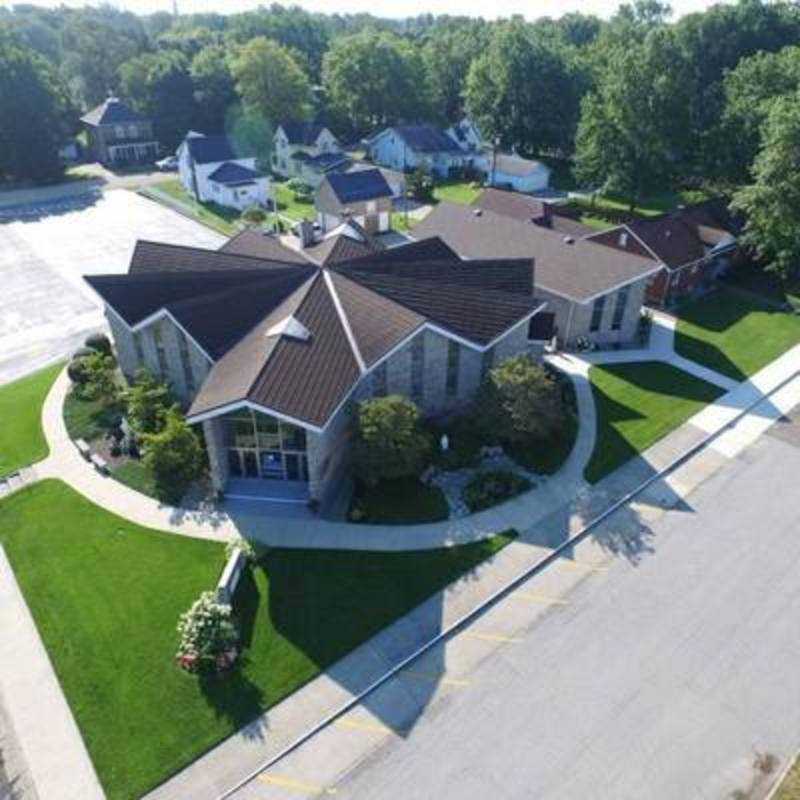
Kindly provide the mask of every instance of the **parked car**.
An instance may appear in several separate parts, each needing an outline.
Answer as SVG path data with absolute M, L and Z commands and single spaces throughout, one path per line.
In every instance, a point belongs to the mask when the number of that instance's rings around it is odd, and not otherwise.
M 178 168 L 178 160 L 176 156 L 172 155 L 155 162 L 158 169 L 162 171 L 176 171 Z

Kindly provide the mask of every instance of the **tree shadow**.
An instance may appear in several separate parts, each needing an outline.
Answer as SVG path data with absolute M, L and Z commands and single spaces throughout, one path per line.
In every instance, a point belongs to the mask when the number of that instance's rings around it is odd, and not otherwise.
M 47 200 L 38 201 L 34 200 L 14 206 L 0 207 L 0 223 L 21 222 L 37 222 L 50 217 L 65 215 L 90 208 L 96 205 L 102 197 L 102 191 L 99 186 L 93 185 L 85 192 L 78 195 Z

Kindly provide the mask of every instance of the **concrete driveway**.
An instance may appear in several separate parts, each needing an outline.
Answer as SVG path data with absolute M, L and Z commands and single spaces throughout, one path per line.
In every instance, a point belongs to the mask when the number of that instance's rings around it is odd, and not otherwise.
M 86 274 L 126 272 L 135 242 L 140 238 L 216 249 L 224 240 L 219 234 L 158 204 L 125 190 L 102 192 L 96 190 L 76 197 L 0 209 L 0 385 L 67 355 L 78 347 L 87 333 L 105 327 L 99 300 L 80 277 Z
M 784 421 L 649 527 L 640 524 L 636 557 L 618 556 L 603 569 L 589 571 L 577 585 L 559 587 L 549 569 L 498 604 L 438 655 L 439 688 L 418 713 L 410 700 L 383 698 L 391 713 L 350 712 L 344 727 L 331 726 L 233 795 L 238 800 L 335 795 L 342 800 L 427 800 L 433 798 L 528 800 L 723 800 L 760 800 L 800 743 L 797 613 L 800 608 L 800 496 L 795 487 L 800 464 L 800 436 L 790 435 Z M 628 534 L 625 518 L 612 517 L 598 533 L 600 542 Z M 422 663 L 414 669 L 432 671 Z

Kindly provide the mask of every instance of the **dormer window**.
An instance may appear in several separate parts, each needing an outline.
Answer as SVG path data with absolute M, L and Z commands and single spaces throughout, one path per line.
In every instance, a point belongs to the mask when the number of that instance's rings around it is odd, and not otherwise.
M 307 341 L 311 339 L 311 333 L 302 323 L 293 316 L 288 316 L 271 327 L 266 334 L 267 338 L 276 337 L 285 337 L 295 339 L 301 341 Z

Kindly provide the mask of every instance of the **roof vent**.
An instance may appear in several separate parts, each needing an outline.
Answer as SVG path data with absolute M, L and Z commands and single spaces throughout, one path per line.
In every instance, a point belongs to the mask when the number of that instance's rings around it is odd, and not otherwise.
M 622 231 L 619 236 L 619 245 L 622 247 L 626 247 L 628 242 L 628 234 L 626 231 Z
M 563 242 L 566 244 L 574 244 L 575 241 L 574 237 L 568 235 L 563 237 Z
M 480 217 L 482 214 L 482 209 L 480 208 L 476 208 L 472 210 L 475 217 Z
M 665 238 L 670 238 L 672 233 L 670 229 L 667 229 L 664 234 L 665 236 Z
M 266 334 L 266 338 L 283 336 L 303 341 L 308 341 L 311 337 L 310 331 L 300 322 L 293 316 L 288 316 L 271 327 Z

